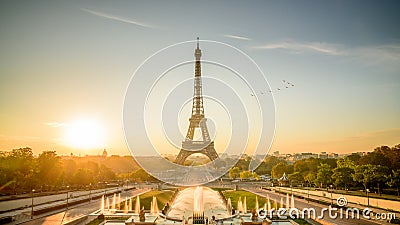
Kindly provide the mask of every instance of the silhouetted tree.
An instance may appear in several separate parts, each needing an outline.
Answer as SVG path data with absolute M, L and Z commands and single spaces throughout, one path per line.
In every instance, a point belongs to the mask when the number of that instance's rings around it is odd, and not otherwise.
M 55 151 L 45 151 L 40 154 L 39 155 L 36 161 L 37 161 L 37 172 L 35 175 L 35 180 L 41 184 L 45 184 L 46 186 L 50 186 L 50 189 L 58 184 L 60 184 L 62 172 L 62 166 L 60 162 L 60 157 L 58 156 L 57 155 Z

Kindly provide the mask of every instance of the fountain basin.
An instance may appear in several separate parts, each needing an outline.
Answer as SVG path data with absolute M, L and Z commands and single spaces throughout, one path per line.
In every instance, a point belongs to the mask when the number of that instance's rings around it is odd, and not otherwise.
M 212 216 L 215 216 L 216 220 L 220 220 L 232 217 L 230 212 L 227 208 L 224 198 L 218 192 L 211 189 L 207 187 L 190 187 L 184 189 L 179 192 L 174 200 L 168 213 L 167 214 L 167 219 L 172 219 L 178 221 L 182 221 L 182 219 L 188 220 L 194 215 L 192 214 L 204 213 L 204 218 L 211 220 Z

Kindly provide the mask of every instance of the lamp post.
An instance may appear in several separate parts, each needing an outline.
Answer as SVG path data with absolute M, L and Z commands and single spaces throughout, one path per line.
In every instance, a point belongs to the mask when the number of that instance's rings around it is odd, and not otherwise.
M 89 202 L 90 204 L 92 199 L 91 196 L 91 188 L 92 184 L 90 182 L 89 187 Z
M 34 211 L 33 208 L 34 210 L 34 203 L 33 205 L 34 201 L 33 203 L 34 199 L 34 195 L 35 189 L 32 189 L 31 194 L 31 199 L 32 197 L 31 201 L 32 199 L 31 204 L 31 219 L 33 219 L 33 215 Z
M 333 205 L 333 195 L 332 197 L 333 189 L 333 185 L 330 185 L 331 191 L 331 205 Z
M 66 209 L 68 209 L 68 205 L 69 193 L 69 186 L 65 186 L 67 187 L 67 194 L 66 205 Z
M 310 192 L 309 194 L 310 190 L 310 184 L 308 181 L 308 196 L 307 194 L 308 197 L 307 198 L 309 204 L 310 195 L 309 197 Z
M 369 191 L 371 190 L 367 189 L 366 188 L 367 196 L 367 204 L 369 207 Z

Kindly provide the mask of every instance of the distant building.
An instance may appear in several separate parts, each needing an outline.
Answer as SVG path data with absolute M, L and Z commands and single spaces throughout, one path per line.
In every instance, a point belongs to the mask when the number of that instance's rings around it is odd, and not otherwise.
M 319 158 L 323 159 L 327 159 L 328 157 L 328 156 L 327 152 L 321 152 L 321 154 L 319 154 Z
M 107 153 L 106 149 L 104 149 L 102 155 L 103 157 L 107 157 L 108 153 Z
M 328 158 L 332 158 L 335 159 L 339 158 L 339 154 L 335 153 L 330 153 L 328 156 Z

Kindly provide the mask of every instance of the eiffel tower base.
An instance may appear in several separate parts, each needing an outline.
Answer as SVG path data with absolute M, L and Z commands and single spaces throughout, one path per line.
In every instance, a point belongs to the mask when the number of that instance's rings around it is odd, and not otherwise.
M 179 153 L 175 161 L 176 164 L 183 165 L 185 161 L 190 155 L 198 153 L 205 155 L 212 161 L 218 158 L 218 155 L 214 148 L 214 142 L 211 142 L 208 146 L 202 149 L 198 150 L 189 150 L 182 148 Z

